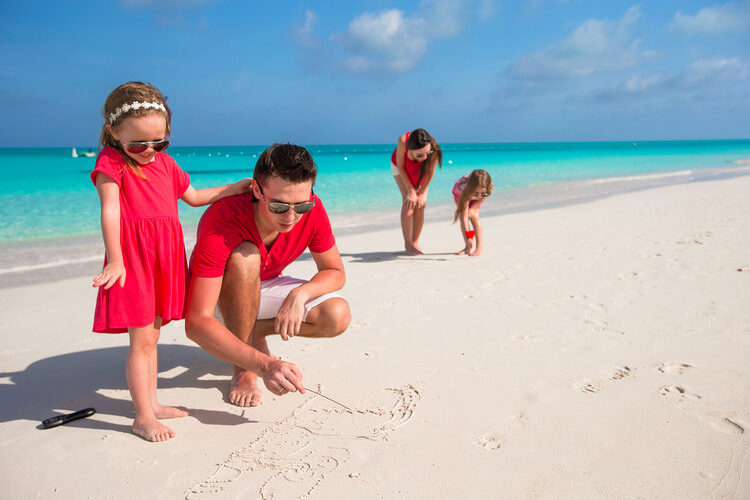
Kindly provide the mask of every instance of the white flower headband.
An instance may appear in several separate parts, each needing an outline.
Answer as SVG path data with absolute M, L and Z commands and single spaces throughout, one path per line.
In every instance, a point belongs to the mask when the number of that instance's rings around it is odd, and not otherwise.
M 160 103 L 156 102 L 140 102 L 136 101 L 128 104 L 127 103 L 117 108 L 114 112 L 109 115 L 109 121 L 110 125 L 114 123 L 123 113 L 126 113 L 132 109 L 135 110 L 142 108 L 146 109 L 151 108 L 155 109 L 160 110 L 166 114 L 166 109 L 164 105 Z

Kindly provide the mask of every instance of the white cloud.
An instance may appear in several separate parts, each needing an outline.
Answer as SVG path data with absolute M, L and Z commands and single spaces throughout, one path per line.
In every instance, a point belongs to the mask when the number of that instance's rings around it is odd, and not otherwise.
M 622 83 L 613 86 L 603 91 L 594 94 L 593 99 L 600 102 L 630 101 L 650 97 L 656 97 L 661 99 L 679 97 L 689 99 L 693 96 L 699 95 L 728 96 L 735 85 L 750 79 L 750 62 L 738 58 L 724 59 L 715 58 L 696 61 L 680 72 L 669 74 L 658 74 L 646 76 L 634 75 Z
M 365 13 L 359 16 L 350 23 L 346 33 L 334 35 L 333 38 L 349 55 L 342 64 L 343 68 L 354 73 L 365 73 L 373 71 L 401 72 L 412 68 L 425 53 L 427 46 L 423 19 L 417 18 L 406 18 L 401 10 L 393 9 L 374 14 Z
M 449 37 L 461 32 L 463 25 L 462 19 L 463 9 L 463 4 L 462 0 L 423 0 L 420 4 L 421 11 L 420 16 L 429 32 L 429 36 L 434 39 Z
M 638 53 L 638 40 L 632 40 L 634 26 L 640 16 L 640 7 L 634 6 L 629 9 L 621 19 L 616 21 L 591 19 L 583 23 L 564 39 L 539 52 L 522 55 L 508 66 L 503 75 L 515 79 L 540 81 L 561 78 L 570 78 L 615 71 L 633 67 L 638 63 L 642 55 Z
M 703 34 L 734 34 L 750 32 L 750 0 L 738 2 L 732 2 L 717 6 L 704 8 L 694 15 L 687 15 L 679 11 L 675 14 L 674 20 L 670 25 L 671 29 L 690 35 Z
M 715 59 L 703 60 L 692 63 L 679 77 L 677 81 L 680 87 L 690 90 L 724 85 L 742 81 L 747 79 L 750 74 L 750 63 L 737 58 L 729 59 Z
M 305 11 L 305 19 L 304 24 L 295 26 L 292 27 L 293 32 L 299 44 L 303 47 L 314 47 L 318 46 L 318 40 L 314 33 L 314 26 L 317 22 L 318 18 L 316 14 L 310 10 Z
M 351 21 L 344 32 L 333 33 L 328 39 L 329 44 L 325 45 L 313 35 L 312 28 L 318 17 L 309 10 L 303 25 L 292 27 L 301 49 L 306 49 L 302 59 L 308 68 L 318 71 L 325 67 L 357 75 L 381 75 L 405 73 L 414 68 L 428 51 L 430 44 L 439 39 L 454 36 L 462 31 L 466 0 L 422 0 L 416 13 L 408 14 L 398 8 L 360 14 Z M 481 11 L 488 15 L 494 0 L 478 0 Z
M 479 0 L 478 7 L 477 11 L 480 19 L 487 20 L 493 17 L 497 10 L 494 0 Z

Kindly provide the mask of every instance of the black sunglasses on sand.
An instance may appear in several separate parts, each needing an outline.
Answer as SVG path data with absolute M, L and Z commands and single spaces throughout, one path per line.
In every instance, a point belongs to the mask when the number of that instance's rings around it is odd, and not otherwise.
M 130 153 L 135 154 L 139 154 L 144 152 L 150 147 L 156 152 L 161 152 L 165 150 L 169 145 L 171 141 L 165 140 L 160 141 L 141 141 L 131 142 L 126 144 L 122 144 L 125 150 Z
M 300 215 L 309 212 L 315 205 L 314 201 L 309 201 L 296 204 L 291 204 L 280 202 L 273 202 L 269 203 L 266 199 L 259 182 L 255 181 L 260 191 L 264 201 L 271 213 L 279 215 L 286 213 L 292 208 L 296 214 Z M 314 193 L 311 188 L 311 195 L 314 199 Z

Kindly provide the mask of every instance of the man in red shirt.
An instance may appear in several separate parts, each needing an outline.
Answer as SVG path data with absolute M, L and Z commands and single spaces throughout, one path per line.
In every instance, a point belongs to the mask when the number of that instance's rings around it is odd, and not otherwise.
M 318 169 L 307 149 L 289 144 L 274 144 L 260 155 L 255 167 L 251 191 L 243 195 L 225 198 L 213 204 L 204 214 L 198 226 L 198 238 L 191 260 L 191 277 L 185 317 L 187 336 L 207 351 L 233 364 L 234 370 L 229 400 L 237 406 L 258 406 L 263 400 L 257 377 L 261 377 L 269 391 L 277 395 L 299 391 L 305 393 L 298 366 L 271 356 L 265 337 L 277 333 L 285 341 L 297 335 L 308 337 L 335 337 L 348 327 L 351 317 L 348 303 L 336 292 L 345 284 L 345 273 L 327 215 L 321 201 L 312 191 Z M 300 256 L 308 247 L 319 272 L 307 281 L 280 275 L 284 268 Z M 215 317 L 217 303 L 223 322 Z

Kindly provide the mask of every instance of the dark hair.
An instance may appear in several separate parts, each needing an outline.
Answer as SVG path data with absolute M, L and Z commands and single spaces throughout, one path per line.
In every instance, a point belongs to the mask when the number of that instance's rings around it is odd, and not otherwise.
M 419 128 L 414 130 L 410 133 L 406 143 L 407 149 L 412 150 L 420 149 L 430 144 L 432 149 L 432 154 L 427 157 L 421 164 L 420 175 L 416 185 L 419 186 L 426 172 L 430 169 L 434 170 L 436 163 L 442 169 L 442 151 L 436 140 L 424 129 Z
M 171 135 L 171 120 L 172 114 L 167 102 L 167 98 L 155 87 L 149 83 L 137 82 L 129 82 L 119 86 L 108 95 L 102 108 L 102 115 L 105 121 L 100 134 L 99 143 L 100 147 L 108 146 L 117 149 L 128 166 L 140 177 L 146 179 L 138 164 L 126 154 L 121 145 L 113 136 L 107 126 L 115 128 L 127 118 L 145 116 L 152 113 L 164 114 L 166 122 L 165 139 Z M 162 105 L 165 111 L 157 108 L 140 106 L 136 107 L 128 106 L 134 103 L 156 103 Z M 113 122 L 110 117 L 119 110 Z M 127 111 L 123 110 L 123 106 L 128 107 Z
M 289 182 L 297 184 L 309 181 L 314 185 L 317 174 L 317 167 L 310 153 L 303 147 L 291 144 L 283 144 L 275 143 L 260 155 L 254 168 L 253 177 L 257 182 L 262 182 L 271 177 L 278 177 Z

